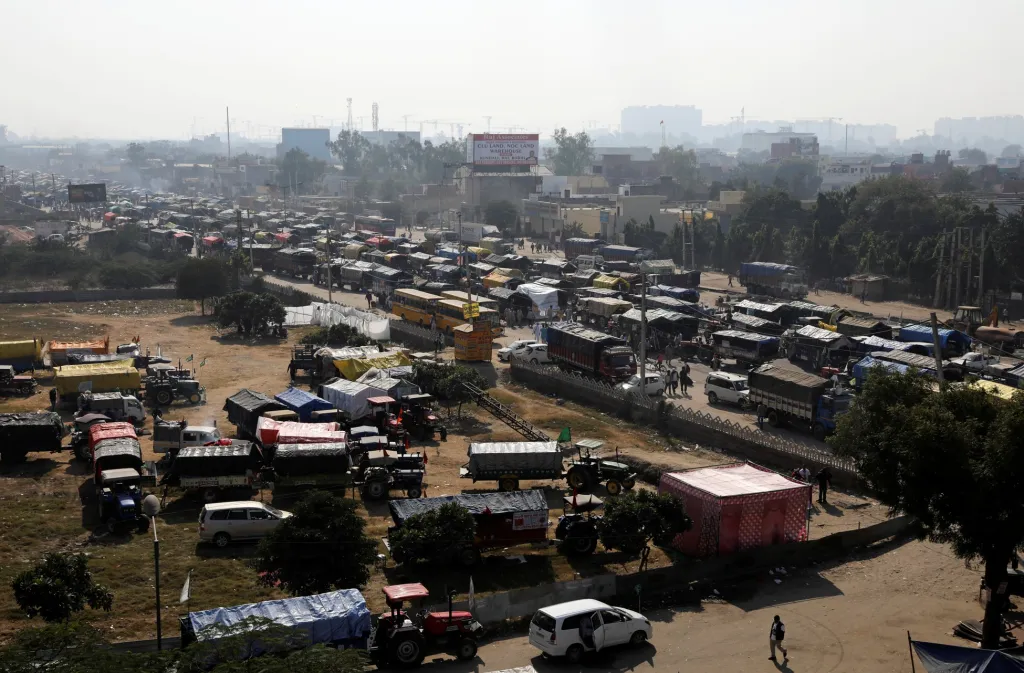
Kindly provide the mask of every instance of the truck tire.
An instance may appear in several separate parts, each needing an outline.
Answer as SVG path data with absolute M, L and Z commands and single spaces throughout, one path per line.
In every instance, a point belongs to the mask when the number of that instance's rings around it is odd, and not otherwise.
M 18 464 L 26 461 L 28 452 L 26 450 L 8 449 L 4 449 L 0 454 L 0 462 L 7 464 Z
M 609 479 L 606 483 L 606 490 L 609 495 L 620 495 L 623 489 L 623 485 L 616 479 Z
M 476 657 L 478 649 L 476 641 L 471 638 L 463 638 L 458 644 L 455 652 L 457 659 L 464 661 L 472 660 Z
M 166 406 L 170 405 L 173 400 L 173 396 L 170 390 L 162 389 L 155 392 L 155 400 L 158 405 Z
M 418 666 L 422 663 L 424 656 L 424 648 L 420 634 L 414 631 L 398 632 L 390 644 L 390 659 L 392 663 L 405 668 L 413 668 Z
M 499 480 L 499 490 L 503 492 L 509 492 L 519 490 L 519 481 L 515 478 L 507 477 Z
M 775 428 L 779 428 L 783 424 L 783 420 L 780 414 L 775 410 L 770 410 L 768 413 L 767 419 L 771 427 Z
M 824 441 L 827 435 L 827 431 L 825 427 L 820 423 L 815 423 L 812 430 L 814 438 L 819 441 Z
M 365 485 L 364 491 L 368 499 L 377 500 L 385 498 L 388 494 L 388 488 L 386 482 L 382 481 L 371 481 Z
M 210 503 L 215 502 L 220 494 L 220 490 L 215 487 L 207 487 L 201 491 L 200 495 L 202 500 L 206 503 Z

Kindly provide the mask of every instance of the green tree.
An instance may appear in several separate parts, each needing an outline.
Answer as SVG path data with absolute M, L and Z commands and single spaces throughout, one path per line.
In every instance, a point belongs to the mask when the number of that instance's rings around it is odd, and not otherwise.
M 403 522 L 402 526 L 389 533 L 389 540 L 394 558 L 400 562 L 434 564 L 445 564 L 461 559 L 468 554 L 474 559 L 473 545 L 475 530 L 475 520 L 468 510 L 456 503 L 448 503 L 435 510 L 416 515 Z
M 357 131 L 342 130 L 336 140 L 330 144 L 331 151 L 339 160 L 342 165 L 343 174 L 351 176 L 362 175 L 364 158 L 369 151 L 371 146 L 368 140 Z
M 615 499 L 608 500 L 605 505 L 605 513 L 599 528 L 600 540 L 606 549 L 616 549 L 636 556 L 652 541 L 661 545 L 668 545 L 675 536 L 692 528 L 692 520 L 685 512 L 683 502 L 672 494 L 641 490 L 637 490 Z
M 380 183 L 377 190 L 378 198 L 383 201 L 395 201 L 399 196 L 399 189 L 398 185 L 394 179 L 389 177 Z
M 113 595 L 107 588 L 95 582 L 88 567 L 88 559 L 84 554 L 50 553 L 31 569 L 21 572 L 13 579 L 12 586 L 17 604 L 29 617 L 41 616 L 46 622 L 68 622 L 74 613 L 84 610 L 87 604 L 92 609 L 112 610 Z
M 279 585 L 293 595 L 315 594 L 338 589 L 364 586 L 370 575 L 369 567 L 376 555 L 377 544 L 365 532 L 365 520 L 359 515 L 355 501 L 338 497 L 323 491 L 312 491 L 297 504 L 290 517 L 284 520 L 261 542 L 255 564 L 263 583 L 268 586 Z
M 224 328 L 234 326 L 238 332 L 245 335 L 261 336 L 266 334 L 272 326 L 282 326 L 286 316 L 286 312 L 278 297 L 268 293 L 257 294 L 243 291 L 231 293 L 218 303 L 216 313 L 218 324 Z
M 309 154 L 297 148 L 292 148 L 278 163 L 277 181 L 280 186 L 297 189 L 299 193 L 314 193 L 314 186 L 320 182 L 327 169 L 326 162 L 311 158 Z
M 484 217 L 484 223 L 498 227 L 502 230 L 513 227 L 518 216 L 518 211 L 515 204 L 507 200 L 495 200 L 490 202 L 485 206 Z
M 546 149 L 546 156 L 552 160 L 554 174 L 561 176 L 576 176 L 585 174 L 592 166 L 594 158 L 593 147 L 593 141 L 585 131 L 581 131 L 575 134 L 569 134 L 566 129 L 564 127 L 555 130 L 552 137 L 555 143 L 555 149 Z
M 695 150 L 685 150 L 682 145 L 672 148 L 662 146 L 654 156 L 654 161 L 659 165 L 661 173 L 672 177 L 678 184 L 688 198 L 692 198 L 697 192 L 701 185 L 698 162 Z
M 299 338 L 301 344 L 336 347 L 350 347 L 370 345 L 371 339 L 359 333 L 356 329 L 344 324 L 339 324 L 328 327 L 317 328 Z
M 125 154 L 126 158 L 131 165 L 137 169 L 145 166 L 147 152 L 144 146 L 140 143 L 132 142 L 127 145 L 125 149 Z
M 1024 541 L 1024 500 L 1020 496 L 1020 484 L 1024 476 L 1024 454 L 1019 445 L 1024 432 L 1024 393 L 1018 392 L 1011 402 L 1001 401 L 980 389 L 948 384 L 934 393 L 929 379 L 916 373 L 892 374 L 878 372 L 868 378 L 862 395 L 858 395 L 849 412 L 841 417 L 829 442 L 838 455 L 852 458 L 875 495 L 893 511 L 913 515 L 932 539 L 950 544 L 953 552 L 962 559 L 980 558 L 984 564 L 985 585 L 996 588 L 1006 581 L 1006 566 L 1012 552 Z M 998 645 L 1006 596 L 994 592 L 985 612 L 982 647 L 993 649 Z
M 966 160 L 971 163 L 983 165 L 988 163 L 988 159 L 987 155 L 983 150 L 976 148 L 963 148 L 957 153 L 960 159 Z
M 38 673 L 42 671 L 49 673 L 150 673 L 169 670 L 176 653 L 166 652 L 141 654 L 112 649 L 102 630 L 77 622 L 59 622 L 36 628 L 32 627 L 19 630 L 0 650 L 0 669 L 6 673 Z
M 426 224 L 430 217 L 430 213 L 425 210 L 417 210 L 415 217 L 415 222 L 417 226 L 422 226 Z
M 563 226 L 562 237 L 563 241 L 570 238 L 590 238 L 581 223 L 574 221 Z
M 207 298 L 221 297 L 227 293 L 229 285 L 227 274 L 224 266 L 220 260 L 212 258 L 194 258 L 190 257 L 184 263 L 178 273 L 176 280 L 176 290 L 178 298 L 196 300 L 201 302 L 201 312 L 205 317 L 205 302 Z
M 1015 158 L 1021 155 L 1022 148 L 1020 144 L 1010 144 L 1003 149 L 1001 153 L 1001 157 L 1006 158 Z
M 366 200 L 370 197 L 372 189 L 368 179 L 364 174 L 353 188 L 353 194 L 357 200 Z
M 392 201 L 392 202 L 381 204 L 380 209 L 383 217 L 389 218 L 395 221 L 396 225 L 400 228 L 402 226 L 405 215 L 404 214 L 404 209 L 401 202 L 397 201 Z
M 481 373 L 474 368 L 464 365 L 457 364 L 427 363 L 416 361 L 413 365 L 413 374 L 412 381 L 425 392 L 433 395 L 446 406 L 450 418 L 452 414 L 452 407 L 457 405 L 459 418 L 461 415 L 462 405 L 471 400 L 471 395 L 463 384 L 469 384 L 480 389 L 485 389 L 489 386 Z
M 954 167 L 943 179 L 940 188 L 940 192 L 951 193 L 962 193 L 974 190 L 969 171 L 961 167 Z

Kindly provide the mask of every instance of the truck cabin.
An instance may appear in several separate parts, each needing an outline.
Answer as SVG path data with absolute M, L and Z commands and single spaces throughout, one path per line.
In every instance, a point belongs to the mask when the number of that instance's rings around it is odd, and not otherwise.
M 628 378 L 636 373 L 637 367 L 636 357 L 632 349 L 627 346 L 615 346 L 606 349 L 601 353 L 599 369 L 602 375 L 618 380 Z

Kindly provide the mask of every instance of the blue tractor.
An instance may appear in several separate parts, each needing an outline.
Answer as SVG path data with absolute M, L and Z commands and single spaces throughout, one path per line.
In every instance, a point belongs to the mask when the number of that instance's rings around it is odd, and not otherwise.
M 94 449 L 95 479 L 99 518 L 102 524 L 112 534 L 124 534 L 131 531 L 146 532 L 150 524 L 149 517 L 142 512 L 143 486 L 156 486 L 156 471 L 154 463 L 143 463 L 137 439 L 118 438 L 99 441 Z

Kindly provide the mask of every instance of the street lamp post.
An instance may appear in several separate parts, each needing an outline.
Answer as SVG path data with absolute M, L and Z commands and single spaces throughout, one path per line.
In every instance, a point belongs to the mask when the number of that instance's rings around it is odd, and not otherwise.
M 142 507 L 145 514 L 150 517 L 153 530 L 155 585 L 156 617 L 157 641 L 157 647 L 158 651 L 162 651 L 162 630 L 160 596 L 160 568 L 159 564 L 160 554 L 160 544 L 157 532 L 157 519 L 156 517 L 160 510 L 160 503 L 158 498 L 154 494 L 150 494 L 142 501 Z

